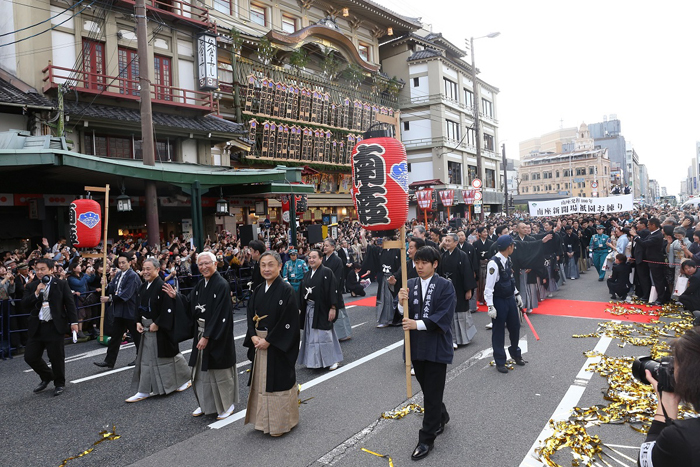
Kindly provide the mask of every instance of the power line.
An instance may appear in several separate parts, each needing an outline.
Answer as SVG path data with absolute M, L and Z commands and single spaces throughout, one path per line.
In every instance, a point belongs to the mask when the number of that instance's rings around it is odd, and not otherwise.
M 11 42 L 4 44 L 0 44 L 0 48 L 15 44 L 38 36 L 47 32 L 51 31 L 72 19 L 76 16 L 80 14 L 85 10 L 89 8 L 99 0 L 93 0 L 91 4 L 84 7 L 79 11 L 63 21 L 55 25 L 50 28 L 30 36 Z
M 13 31 L 1 34 L 0 33 L 0 37 L 2 37 L 20 32 L 37 26 L 47 22 L 73 9 L 85 1 L 86 0 L 79 0 L 76 4 L 49 18 L 45 20 L 23 28 Z

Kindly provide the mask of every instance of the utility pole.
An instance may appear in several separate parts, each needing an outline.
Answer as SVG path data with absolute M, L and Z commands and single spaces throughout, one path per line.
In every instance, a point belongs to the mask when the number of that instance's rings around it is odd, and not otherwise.
M 145 0 L 135 0 L 135 16 L 137 24 L 137 52 L 139 63 L 139 77 L 141 109 L 142 156 L 144 165 L 155 166 L 155 158 L 151 98 L 150 63 L 148 49 L 148 36 Z M 146 220 L 148 244 L 152 246 L 159 245 L 160 241 L 157 192 L 155 181 L 146 180 L 145 186 Z
M 507 166 L 506 151 L 504 142 L 502 145 L 502 157 L 504 188 L 504 204 L 505 208 L 506 216 L 509 216 L 508 190 Z
M 479 86 L 477 81 L 474 48 L 474 38 L 471 36 L 470 41 L 471 67 L 473 87 L 473 94 L 474 98 L 473 107 L 473 115 L 475 132 L 476 146 L 477 178 L 482 181 L 482 187 L 484 182 L 483 175 L 483 166 L 481 150 L 480 119 L 479 112 Z M 483 223 L 484 217 L 484 208 L 482 204 L 479 216 L 479 221 Z

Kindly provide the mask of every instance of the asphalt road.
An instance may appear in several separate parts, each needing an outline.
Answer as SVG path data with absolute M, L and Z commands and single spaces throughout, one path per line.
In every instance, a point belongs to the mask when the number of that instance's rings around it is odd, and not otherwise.
M 221 424 L 213 417 L 190 417 L 197 405 L 192 390 L 128 405 L 124 400 L 135 392 L 131 386 L 132 369 L 124 366 L 136 356 L 132 345 L 122 348 L 114 371 L 101 371 L 91 362 L 103 360 L 106 348 L 94 342 L 66 346 L 68 387 L 62 396 L 54 398 L 50 389 L 37 395 L 31 392 L 39 381 L 20 357 L 0 362 L 0 466 L 59 466 L 64 459 L 80 454 L 100 438 L 99 432 L 115 427 L 120 439 L 99 443 L 91 453 L 69 462 L 67 466 L 161 466 L 184 465 L 230 466 L 251 465 L 278 466 L 386 466 L 388 462 L 365 452 L 361 448 L 392 456 L 395 466 L 409 465 L 422 417 L 413 413 L 400 420 L 379 420 L 381 413 L 407 404 L 401 342 L 404 334 L 400 328 L 376 329 L 374 308 L 356 306 L 348 309 L 354 332 L 352 340 L 341 344 L 345 358 L 337 372 L 297 368 L 297 379 L 303 386 L 301 399 L 312 398 L 301 406 L 301 424 L 282 438 L 272 438 L 243 425 L 242 414 L 247 396 L 248 363 L 240 339 L 236 340 L 241 399 L 235 415 Z M 452 419 L 430 455 L 420 465 L 463 466 L 527 466 L 544 465 L 529 454 L 558 407 L 564 413 L 573 407 L 605 404 L 601 392 L 607 388 L 605 379 L 597 375 L 582 380 L 579 374 L 588 361 L 582 353 L 602 344 L 599 338 L 573 339 L 571 335 L 595 332 L 599 320 L 532 314 L 531 319 L 542 340 L 536 341 L 525 324 L 521 330 L 521 345 L 529 364 L 502 375 L 491 366 L 491 331 L 483 329 L 489 318 L 482 312 L 474 316 L 479 331 L 471 344 L 456 351 L 454 363 L 448 367 L 445 401 Z M 609 300 L 605 286 L 590 272 L 575 281 L 568 281 L 555 298 L 602 301 Z M 590 429 L 634 459 L 644 437 L 623 424 Z M 640 356 L 648 353 L 648 347 L 617 347 L 615 339 L 603 349 L 610 355 Z M 244 335 L 244 313 L 237 310 L 234 335 Z M 414 401 L 423 402 L 418 383 L 413 379 Z M 571 465 L 569 452 L 557 456 L 562 465 Z M 182 343 L 181 350 L 189 351 L 190 343 Z

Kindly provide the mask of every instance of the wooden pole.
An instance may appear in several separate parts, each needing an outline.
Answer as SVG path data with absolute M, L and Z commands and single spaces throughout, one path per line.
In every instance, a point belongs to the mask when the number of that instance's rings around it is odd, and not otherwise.
M 428 218 L 427 209 L 424 209 L 424 217 L 426 233 L 429 231 L 428 220 Z
M 404 330 L 405 363 L 407 392 L 407 397 L 409 400 L 412 396 L 411 359 L 410 331 Z M 405 225 L 400 228 L 401 256 L 401 263 L 402 281 L 401 288 L 407 288 L 407 278 L 406 249 L 406 238 Z M 402 306 L 404 310 L 404 318 L 409 314 L 408 300 L 407 299 L 403 301 Z
M 102 256 L 103 271 L 101 289 L 101 297 L 106 296 L 106 290 L 107 262 L 107 241 L 108 229 L 109 207 L 109 193 L 110 187 L 107 183 L 104 188 L 100 187 L 94 187 L 86 186 L 84 190 L 91 192 L 105 192 L 103 224 L 104 226 Z M 106 345 L 104 338 L 105 303 L 101 301 L 100 339 L 99 340 L 101 344 Z

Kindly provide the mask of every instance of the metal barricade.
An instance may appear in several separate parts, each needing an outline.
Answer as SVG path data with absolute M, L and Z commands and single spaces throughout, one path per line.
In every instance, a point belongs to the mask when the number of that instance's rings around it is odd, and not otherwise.
M 7 358 L 13 358 L 13 351 L 19 350 L 22 345 L 22 333 L 28 333 L 28 321 L 29 313 L 25 313 L 21 306 L 21 300 L 17 299 L 6 300 L 7 304 L 4 310 L 5 319 L 4 330 L 7 346 L 5 347 L 7 351 Z M 16 336 L 15 341 L 19 343 L 13 346 L 13 336 Z
M 7 358 L 6 355 L 9 349 L 9 340 L 6 334 L 6 330 L 9 326 L 6 322 L 6 320 L 9 315 L 9 300 L 2 300 L 0 303 L 0 357 L 3 361 Z

